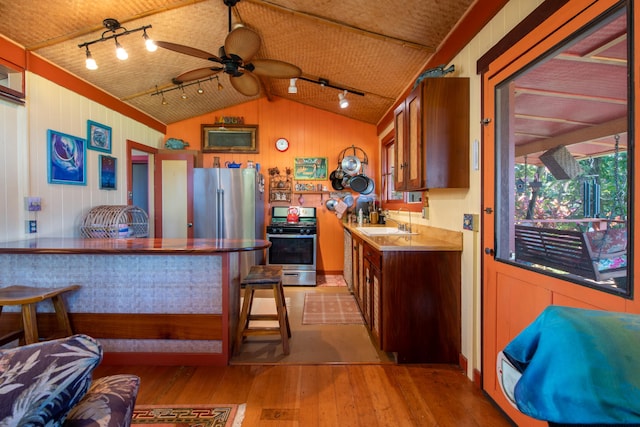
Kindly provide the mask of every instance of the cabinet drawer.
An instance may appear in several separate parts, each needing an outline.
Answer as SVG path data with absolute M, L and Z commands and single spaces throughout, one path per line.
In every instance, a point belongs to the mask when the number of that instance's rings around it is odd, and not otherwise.
M 365 258 L 367 258 L 373 266 L 374 266 L 379 270 L 381 269 L 381 265 L 382 253 L 374 249 L 370 246 L 368 244 L 364 244 L 364 254 Z

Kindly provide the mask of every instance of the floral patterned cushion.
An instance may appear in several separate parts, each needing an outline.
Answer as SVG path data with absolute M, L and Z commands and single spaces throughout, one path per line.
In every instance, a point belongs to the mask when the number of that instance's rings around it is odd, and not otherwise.
M 60 426 L 71 409 L 80 401 L 87 391 L 91 382 L 91 372 L 100 363 L 102 356 L 101 347 L 97 341 L 85 335 L 76 335 L 63 339 L 48 341 L 0 351 L 0 426 Z
M 627 230 L 624 228 L 610 228 L 606 230 L 587 232 L 586 234 L 592 253 L 595 257 L 594 261 L 598 270 L 602 272 L 606 270 L 624 268 L 627 264 L 627 258 L 625 253 L 627 246 Z
M 140 381 L 138 376 L 122 374 L 104 377 L 94 380 L 89 390 L 80 403 L 72 409 L 64 423 L 64 427 L 126 427 L 130 425 Z

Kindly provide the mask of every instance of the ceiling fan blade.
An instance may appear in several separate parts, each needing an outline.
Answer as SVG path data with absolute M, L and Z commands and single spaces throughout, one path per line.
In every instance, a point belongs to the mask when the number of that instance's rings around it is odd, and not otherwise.
M 261 40 L 259 35 L 256 32 L 245 27 L 237 27 L 226 36 L 224 47 L 225 52 L 227 56 L 235 55 L 241 58 L 244 62 L 248 62 L 259 49 L 261 44 Z
M 260 91 L 260 84 L 258 78 L 250 72 L 246 71 L 240 76 L 236 77 L 230 76 L 230 81 L 232 85 L 236 90 L 244 95 L 249 96 L 253 96 L 257 95 Z
M 190 81 L 196 80 L 203 79 L 216 74 L 223 70 L 220 68 L 215 68 L 207 67 L 193 70 L 186 72 L 174 78 L 173 79 L 174 84 L 179 84 Z
M 268 59 L 257 59 L 250 62 L 254 66 L 253 72 L 258 75 L 266 77 L 279 78 L 296 78 L 300 76 L 302 72 L 300 68 L 292 64 L 283 61 Z
M 195 48 L 183 45 L 162 41 L 156 41 L 155 44 L 160 47 L 177 52 L 188 55 L 218 62 L 221 62 L 221 59 L 217 56 L 211 53 Z

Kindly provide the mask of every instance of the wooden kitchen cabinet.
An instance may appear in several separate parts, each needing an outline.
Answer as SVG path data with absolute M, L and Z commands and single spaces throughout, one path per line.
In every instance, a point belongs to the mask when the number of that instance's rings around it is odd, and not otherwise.
M 406 250 L 379 250 L 356 233 L 352 233 L 352 265 L 353 293 L 374 342 L 380 350 L 395 354 L 398 363 L 442 363 L 458 365 L 461 348 L 461 250 L 410 251 Z
M 381 337 L 381 302 L 380 294 L 382 279 L 380 267 L 381 265 L 382 254 L 366 243 L 364 243 L 363 248 L 364 255 L 363 260 L 364 292 L 364 316 L 373 339 L 378 346 L 382 348 Z
M 469 79 L 455 77 L 443 78 L 425 78 L 396 109 L 394 114 L 395 134 L 394 184 L 397 191 L 418 191 L 433 188 L 469 188 Z

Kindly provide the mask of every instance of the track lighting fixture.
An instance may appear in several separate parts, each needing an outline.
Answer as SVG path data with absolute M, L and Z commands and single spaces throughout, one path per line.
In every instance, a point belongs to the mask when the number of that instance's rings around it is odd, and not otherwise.
M 128 56 L 127 52 L 119 42 L 117 37 L 122 37 L 134 32 L 143 31 L 143 36 L 148 51 L 153 52 L 158 48 L 146 32 L 146 29 L 153 27 L 150 25 L 143 26 L 132 30 L 128 30 L 120 25 L 120 24 L 116 19 L 108 18 L 103 21 L 103 25 L 108 29 L 103 32 L 100 38 L 95 40 L 79 44 L 78 47 L 86 49 L 86 65 L 87 69 L 94 70 L 98 68 L 96 61 L 93 58 L 89 49 L 90 45 L 112 39 L 115 39 L 117 57 L 121 60 L 126 60 Z M 106 35 L 111 32 L 113 34 Z
M 346 97 L 348 93 L 360 96 L 365 96 L 365 93 L 352 89 L 345 88 L 331 83 L 327 79 L 323 78 L 314 79 L 307 77 L 301 76 L 297 79 L 320 85 L 320 86 L 325 87 L 336 89 L 342 92 L 338 94 L 339 100 L 339 106 L 343 109 L 349 107 L 349 101 Z M 289 88 L 289 93 L 291 93 L 291 85 Z M 296 90 L 297 93 L 297 87 Z
M 218 80 L 217 86 L 219 91 L 224 88 L 219 81 L 218 76 L 212 76 L 206 79 L 199 80 L 184 84 L 180 84 L 163 90 L 159 90 L 157 84 L 155 92 L 151 93 L 151 97 L 152 96 L 160 95 L 162 100 L 162 105 L 168 105 L 168 101 L 166 101 L 164 94 L 171 91 L 176 90 L 181 90 L 181 98 L 186 101 L 189 97 L 185 89 L 186 88 L 193 85 L 198 85 L 197 92 L 199 94 L 204 94 L 205 92 L 204 87 L 203 89 L 202 84 L 208 82 L 206 81 Z
M 288 93 L 292 94 L 296 94 L 297 93 L 297 89 L 296 84 L 297 78 L 291 78 L 290 80 L 290 84 L 288 88 Z
M 343 93 L 339 93 L 339 104 L 340 108 L 344 109 L 348 107 L 349 106 L 349 102 L 346 98 L 347 91 L 345 89 Z
M 97 64 L 95 60 L 92 56 L 88 46 L 86 46 L 86 68 L 90 70 L 94 70 L 98 68 Z

